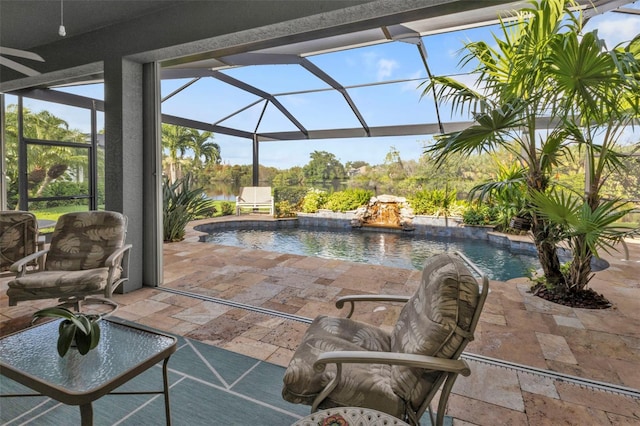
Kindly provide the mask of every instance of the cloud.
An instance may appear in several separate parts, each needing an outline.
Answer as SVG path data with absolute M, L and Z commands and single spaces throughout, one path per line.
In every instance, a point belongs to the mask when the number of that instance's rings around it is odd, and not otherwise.
M 377 69 L 377 76 L 376 74 L 377 81 L 383 81 L 391 77 L 395 69 L 399 68 L 399 65 L 397 61 L 382 58 L 377 61 L 376 65 Z
M 422 81 L 416 81 L 413 79 L 425 78 L 424 71 L 418 70 L 412 74 L 407 78 L 415 81 L 409 81 L 402 84 L 401 88 L 401 92 L 414 92 L 418 90 L 423 90 L 418 88 L 418 86 Z
M 620 43 L 628 42 L 640 33 L 640 20 L 636 17 L 624 17 L 620 18 L 611 14 L 601 16 L 596 22 L 596 18 L 593 18 L 594 22 L 593 26 L 598 30 L 598 36 L 606 41 L 607 48 L 611 49 Z M 590 30 L 592 26 L 590 24 L 586 29 Z

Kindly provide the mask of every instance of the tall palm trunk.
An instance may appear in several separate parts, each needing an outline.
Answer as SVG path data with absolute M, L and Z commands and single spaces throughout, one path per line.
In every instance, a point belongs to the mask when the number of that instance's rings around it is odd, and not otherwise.
M 557 249 L 554 238 L 552 237 L 550 229 L 547 222 L 534 214 L 532 217 L 532 230 L 534 237 L 534 241 L 538 254 L 539 261 L 547 281 L 553 288 L 564 288 L 565 279 L 561 272 Z
M 567 286 L 570 291 L 576 292 L 584 290 L 592 276 L 591 262 L 593 255 L 591 251 L 587 246 L 584 235 L 580 235 L 575 237 L 574 237 L 572 242 L 573 258 L 571 264 Z

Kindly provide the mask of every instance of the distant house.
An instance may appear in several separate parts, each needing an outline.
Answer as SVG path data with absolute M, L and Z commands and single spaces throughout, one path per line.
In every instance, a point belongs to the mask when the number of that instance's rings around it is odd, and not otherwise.
M 349 169 L 347 172 L 348 177 L 352 177 L 361 174 L 363 174 L 367 172 L 367 166 L 361 166 L 363 167 Z

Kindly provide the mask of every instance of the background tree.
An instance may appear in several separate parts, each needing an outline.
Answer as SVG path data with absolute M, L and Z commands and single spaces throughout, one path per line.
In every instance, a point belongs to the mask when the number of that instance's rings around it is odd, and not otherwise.
M 201 168 L 204 164 L 212 162 L 218 165 L 221 161 L 221 155 L 220 146 L 213 141 L 214 136 L 212 132 L 204 131 L 206 132 L 202 132 L 192 129 L 192 137 L 188 147 L 194 151 L 194 167 Z
M 310 154 L 311 161 L 307 165 L 303 166 L 303 172 L 306 180 L 310 182 L 317 182 L 341 179 L 345 179 L 346 175 L 344 167 L 336 157 L 334 154 L 324 151 L 315 151 Z
M 28 185 L 31 197 L 42 197 L 50 183 L 65 176 L 69 179 L 79 179 L 86 174 L 87 160 L 86 154 L 69 147 L 31 144 L 28 147 Z M 35 113 L 23 107 L 23 133 L 26 138 L 40 140 L 70 142 L 84 142 L 86 137 L 83 133 L 75 129 L 70 129 L 67 122 L 46 110 Z M 6 156 L 9 204 L 18 208 L 18 105 L 8 105 L 6 109 Z
M 162 144 L 163 148 L 166 152 L 166 158 L 168 163 L 170 184 L 174 182 L 181 176 L 181 168 L 180 161 L 184 156 L 186 151 L 190 146 L 193 139 L 193 130 L 182 126 L 178 126 L 162 123 Z

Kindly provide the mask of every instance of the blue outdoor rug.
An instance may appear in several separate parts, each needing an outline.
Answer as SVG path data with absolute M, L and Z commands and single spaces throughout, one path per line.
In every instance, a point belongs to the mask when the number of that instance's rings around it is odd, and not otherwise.
M 288 403 L 281 398 L 282 379 L 285 368 L 189 339 L 178 337 L 178 350 L 171 357 L 168 364 L 169 372 L 171 416 L 173 425 L 181 426 L 212 425 L 243 425 L 286 426 L 310 413 L 310 407 Z M 106 395 L 93 403 L 94 425 L 165 425 L 163 395 Z M 80 425 L 79 407 L 65 405 L 46 397 L 45 396 L 0 398 L 0 425 Z M 116 390 L 121 391 L 162 390 L 162 371 L 160 363 Z M 5 377 L 0 376 L 0 394 L 30 393 L 34 392 Z M 424 415 L 422 424 L 429 425 L 428 415 Z M 451 418 L 446 418 L 445 425 L 451 425 Z

